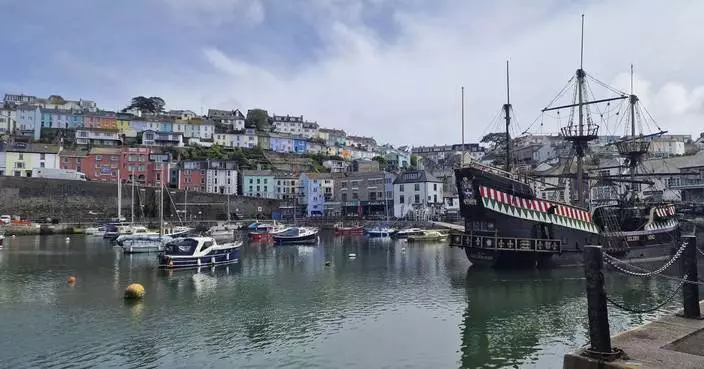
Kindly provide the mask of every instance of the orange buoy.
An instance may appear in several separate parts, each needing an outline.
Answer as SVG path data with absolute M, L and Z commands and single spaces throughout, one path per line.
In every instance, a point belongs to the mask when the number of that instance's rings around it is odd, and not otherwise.
M 76 277 L 74 276 L 70 276 L 68 279 L 68 284 L 72 285 L 76 283 Z

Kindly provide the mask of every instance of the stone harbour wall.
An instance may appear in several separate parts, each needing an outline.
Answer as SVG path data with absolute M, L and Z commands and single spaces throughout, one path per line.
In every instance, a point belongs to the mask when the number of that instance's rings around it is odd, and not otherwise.
M 117 185 L 108 183 L 16 177 L 0 177 L 0 215 L 17 215 L 25 219 L 37 219 L 52 218 L 64 223 L 76 223 L 108 219 L 117 217 Z M 174 189 L 169 189 L 164 195 L 164 216 L 167 221 L 171 219 L 176 220 L 178 215 L 183 217 L 184 201 L 187 205 L 188 221 L 227 219 L 227 195 L 179 191 Z M 279 200 L 244 197 L 233 195 L 230 199 L 230 210 L 233 217 L 237 215 L 246 218 L 259 218 L 270 219 L 272 212 L 279 210 Z M 135 219 L 158 219 L 159 209 L 157 188 L 135 188 Z M 132 185 L 125 184 L 122 188 L 122 215 L 129 220 L 131 212 Z

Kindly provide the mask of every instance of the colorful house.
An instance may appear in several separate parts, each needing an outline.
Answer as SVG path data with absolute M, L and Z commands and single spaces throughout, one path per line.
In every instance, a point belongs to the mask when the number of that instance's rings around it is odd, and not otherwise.
M 61 151 L 61 147 L 57 145 L 34 144 L 22 143 L 10 143 L 0 142 L 0 176 L 31 177 L 33 169 L 44 168 L 59 169 L 59 154 Z
M 34 140 L 39 140 L 41 132 L 41 121 L 42 115 L 39 107 L 26 105 L 22 105 L 17 108 L 16 119 L 16 128 L 24 135 L 31 135 Z
M 295 153 L 302 154 L 308 152 L 307 147 L 308 142 L 305 139 L 301 138 L 294 138 L 293 141 L 293 150 Z

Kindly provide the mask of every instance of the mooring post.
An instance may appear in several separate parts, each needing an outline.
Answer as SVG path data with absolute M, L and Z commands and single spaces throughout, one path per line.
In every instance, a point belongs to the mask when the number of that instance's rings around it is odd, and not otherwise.
M 692 235 L 684 235 L 682 240 L 685 244 L 681 260 L 683 272 L 687 275 L 687 281 L 692 283 L 685 283 L 682 287 L 684 314 L 685 318 L 699 319 L 701 315 L 699 301 L 699 291 L 698 276 L 697 253 L 696 236 Z
M 590 351 L 601 354 L 612 354 L 606 295 L 604 287 L 604 282 L 602 252 L 602 246 L 586 245 L 583 252 L 585 271 L 589 326 L 589 334 L 591 346 Z

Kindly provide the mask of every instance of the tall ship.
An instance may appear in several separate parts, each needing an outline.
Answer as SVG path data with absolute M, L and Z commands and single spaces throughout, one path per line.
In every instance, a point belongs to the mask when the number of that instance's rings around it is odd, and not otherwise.
M 558 183 L 570 186 L 572 196 L 562 201 L 543 198 L 537 188 L 555 187 L 555 183 L 512 168 L 510 127 L 512 115 L 512 108 L 508 92 L 508 62 L 507 67 L 507 100 L 503 107 L 506 132 L 505 168 L 499 168 L 474 161 L 463 163 L 454 172 L 459 195 L 461 215 L 464 219 L 464 232 L 451 235 L 451 246 L 462 247 L 471 263 L 499 266 L 543 267 L 577 265 L 582 263 L 582 252 L 585 245 L 602 245 L 607 253 L 617 258 L 631 261 L 648 261 L 669 258 L 677 251 L 680 230 L 673 204 L 640 197 L 638 186 L 651 184 L 641 165 L 648 152 L 651 138 L 667 132 L 663 131 L 648 135 L 636 131 L 638 119 L 644 115 L 631 83 L 631 94 L 623 93 L 604 84 L 586 73 L 583 68 L 583 29 L 584 21 L 582 17 L 582 34 L 580 66 L 558 97 L 571 88 L 574 93 L 572 99 L 568 104 L 553 106 L 557 98 L 542 112 L 569 110 L 566 124 L 560 128 L 559 137 L 567 143 L 571 151 L 565 157 L 567 172 L 553 177 L 559 177 Z M 622 158 L 618 173 L 593 176 L 585 170 L 585 159 L 590 157 L 589 143 L 599 138 L 599 127 L 590 109 L 599 111 L 598 104 L 610 105 L 617 102 L 624 104 L 624 108 L 618 119 L 631 131 L 612 144 Z M 612 186 L 617 194 L 601 201 L 588 201 L 590 186 Z M 592 81 L 609 88 L 616 96 L 596 99 L 587 81 Z

